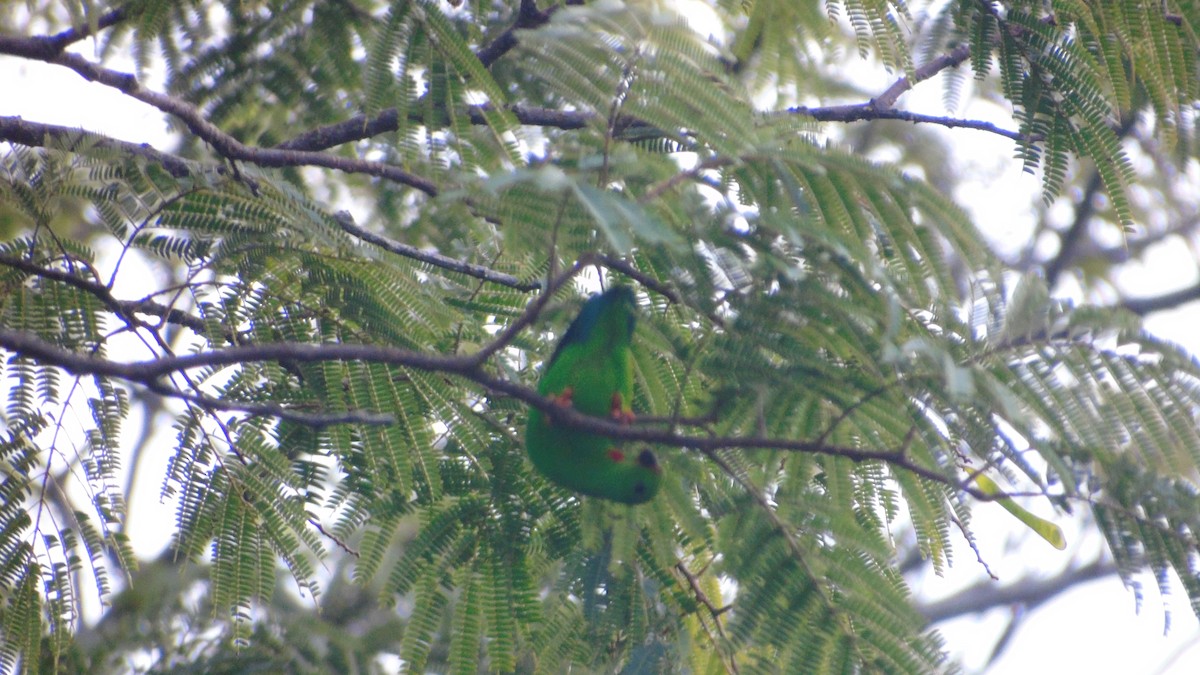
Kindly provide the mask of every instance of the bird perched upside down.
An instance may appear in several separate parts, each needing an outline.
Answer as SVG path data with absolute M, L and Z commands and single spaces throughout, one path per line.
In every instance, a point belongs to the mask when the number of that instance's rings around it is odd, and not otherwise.
M 615 286 L 603 293 L 589 298 L 560 341 L 539 382 L 538 393 L 591 416 L 606 417 L 628 424 L 634 417 L 632 410 L 633 380 L 632 337 L 636 320 L 636 306 L 633 291 L 627 286 Z M 583 494 L 629 504 L 643 503 L 653 498 L 660 487 L 661 469 L 650 449 L 627 453 L 616 440 L 578 430 L 554 421 L 537 409 L 531 409 L 526 430 L 526 449 L 535 467 L 552 481 Z

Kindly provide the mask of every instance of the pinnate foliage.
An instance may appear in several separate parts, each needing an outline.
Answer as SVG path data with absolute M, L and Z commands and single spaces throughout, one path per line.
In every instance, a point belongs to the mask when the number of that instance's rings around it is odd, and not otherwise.
M 171 95 L 245 146 L 299 153 L 232 161 L 193 124 L 171 162 L 80 130 L 8 147 L 0 171 L 0 251 L 0 320 L 6 400 L 0 438 L 0 668 L 63 670 L 83 656 L 73 641 L 84 595 L 112 600 L 116 577 L 138 574 L 126 532 L 125 432 L 153 397 L 167 397 L 173 427 L 150 451 L 168 454 L 160 497 L 174 511 L 171 556 L 204 567 L 203 601 L 248 662 L 276 643 L 267 629 L 281 571 L 308 597 L 325 597 L 331 560 L 401 619 L 393 635 L 304 655 L 305 663 L 359 668 L 380 653 L 397 653 L 411 672 L 666 671 L 922 673 L 947 669 L 939 635 L 926 630 L 897 566 L 895 532 L 909 527 L 929 566 L 945 569 L 955 547 L 980 501 L 968 478 L 980 470 L 1064 510 L 1092 510 L 1126 579 L 1149 569 L 1167 592 L 1174 572 L 1195 606 L 1200 600 L 1198 501 L 1200 364 L 1120 311 L 1054 301 L 1041 279 L 1006 271 L 954 201 L 917 176 L 855 155 L 809 119 L 757 107 L 763 84 L 831 87 L 821 40 L 844 44 L 913 79 L 924 55 L 967 43 L 972 74 L 995 79 L 1014 110 L 1019 158 L 1057 196 L 1074 161 L 1094 162 L 1121 224 L 1132 219 L 1126 191 L 1136 181 L 1117 129 L 1129 115 L 1152 118 L 1157 137 L 1189 157 L 1196 90 L 1195 3 L 948 2 L 928 18 L 904 2 L 767 2 L 716 4 L 730 36 L 719 46 L 667 9 L 604 1 L 540 14 L 475 2 L 219 3 L 127 3 L 97 53 L 131 49 L 141 67 L 162 58 Z M 639 285 L 635 411 L 657 418 L 666 483 L 654 503 L 633 509 L 570 495 L 532 470 L 520 442 L 528 402 L 496 382 L 530 391 L 590 277 Z M 283 344 L 378 347 L 357 357 L 202 359 L 234 349 Z M 489 271 L 484 275 L 355 237 L 331 203 L 349 203 L 369 231 Z M 197 354 L 197 366 L 148 375 L 86 369 L 63 354 L 121 363 Z M 387 165 L 429 182 L 397 181 L 371 167 L 315 170 L 303 153 Z M 230 653 L 206 644 L 164 655 L 159 667 L 217 665 Z M 512 25 L 517 46 L 486 62 L 481 56 Z M 120 655 L 91 651 L 90 667 L 111 668 Z M 71 20 L 84 27 L 111 8 L 95 5 Z M 388 347 L 444 360 L 397 360 Z M 919 14 L 927 43 L 911 47 Z

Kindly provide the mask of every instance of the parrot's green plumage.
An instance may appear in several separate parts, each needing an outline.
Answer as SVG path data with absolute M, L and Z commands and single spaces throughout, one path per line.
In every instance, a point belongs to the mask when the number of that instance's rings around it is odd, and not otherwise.
M 547 366 L 538 387 L 539 393 L 588 415 L 611 418 L 625 422 L 632 421 L 633 370 L 632 337 L 636 319 L 636 306 L 632 290 L 624 286 L 616 286 L 589 299 L 563 336 Z M 552 481 L 583 494 L 630 504 L 648 502 L 658 492 L 662 471 L 651 451 L 628 452 L 615 440 L 557 424 L 537 409 L 531 409 L 526 430 L 526 447 L 533 464 Z

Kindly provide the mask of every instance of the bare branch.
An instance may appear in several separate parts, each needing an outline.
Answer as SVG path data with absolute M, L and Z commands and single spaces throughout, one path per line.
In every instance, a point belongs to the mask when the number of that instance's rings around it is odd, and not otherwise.
M 1016 583 L 1000 586 L 991 581 L 980 582 L 946 599 L 917 607 L 919 611 L 932 623 L 942 622 L 968 614 L 978 614 L 997 607 L 1020 605 L 1030 608 L 1040 605 L 1075 585 L 1117 573 L 1116 564 L 1110 560 L 1098 559 L 1090 563 L 1041 580 L 1023 579 Z
M 902 77 L 870 103 L 877 109 L 882 110 L 891 108 L 902 94 L 912 89 L 914 85 L 928 79 L 943 70 L 956 67 L 965 61 L 970 55 L 970 44 L 964 43 L 947 53 L 933 59 L 914 71 L 914 77 L 911 81 L 906 77 Z
M 824 107 L 808 107 L 800 106 L 787 109 L 787 112 L 809 116 L 819 121 L 840 122 L 847 122 L 877 120 L 895 120 L 926 124 L 933 124 L 950 128 L 967 128 L 996 134 L 1017 141 L 1030 141 L 1039 139 L 1014 131 L 1003 129 L 989 122 L 923 114 L 906 111 L 887 109 L 877 109 L 872 100 L 865 103 Z
M 53 36 L 39 36 L 27 37 L 7 36 L 7 39 L 22 42 L 22 49 L 40 60 L 47 60 L 59 54 L 70 45 L 94 35 L 94 33 L 112 26 L 127 18 L 124 8 L 119 8 L 106 13 L 98 18 L 94 26 L 86 24 L 69 28 Z
M 950 486 L 984 501 L 1015 496 L 1011 493 L 989 495 L 954 477 L 953 471 L 923 466 L 912 461 L 903 450 L 882 450 L 830 445 L 800 440 L 764 437 L 726 437 L 690 436 L 669 431 L 621 424 L 612 420 L 597 418 L 566 408 L 520 384 L 494 376 L 481 368 L 476 354 L 451 356 L 420 353 L 383 345 L 280 343 L 238 346 L 179 356 L 164 356 L 153 360 L 123 363 L 68 351 L 28 333 L 0 327 L 0 346 L 21 356 L 59 367 L 76 375 L 94 374 L 108 376 L 143 384 L 165 395 L 176 395 L 174 390 L 155 383 L 161 377 L 200 368 L 230 366 L 253 362 L 286 361 L 305 363 L 332 361 L 358 361 L 389 364 L 461 376 L 490 390 L 508 395 L 542 411 L 555 422 L 622 441 L 638 441 L 696 450 L 708 455 L 725 448 L 765 449 L 839 456 L 855 462 L 881 461 L 932 481 Z M 493 353 L 504 340 L 498 340 L 483 351 Z
M 360 173 L 379 177 L 412 187 L 431 196 L 438 194 L 438 187 L 430 180 L 409 173 L 395 166 L 383 163 L 316 152 L 247 146 L 209 121 L 200 110 L 183 100 L 143 88 L 134 75 L 105 68 L 72 53 L 48 53 L 43 38 L 29 38 L 0 35 L 0 54 L 9 54 L 43 61 L 72 69 L 86 80 L 104 84 L 182 120 L 194 134 L 209 144 L 225 159 L 247 161 L 263 167 L 316 166 L 352 173 Z
M 1015 140 L 1037 140 L 983 121 L 928 115 L 890 109 L 897 99 L 916 84 L 946 69 L 959 66 L 969 55 L 969 46 L 962 45 L 915 70 L 914 79 L 900 78 L 879 96 L 866 103 L 824 107 L 797 107 L 788 109 L 786 113 L 806 115 L 819 121 L 842 122 L 888 119 L 944 126 L 950 128 L 966 128 L 994 133 Z M 371 119 L 361 116 L 306 132 L 278 145 L 280 149 L 322 150 L 344 143 L 356 141 L 398 129 L 398 112 L 393 108 L 384 111 Z M 513 105 L 509 110 L 522 124 L 571 130 L 582 128 L 598 120 L 598 115 L 589 111 L 562 111 Z M 651 128 L 644 121 L 621 114 L 613 119 L 614 130 L 627 131 L 633 128 Z M 483 113 L 487 106 L 468 106 L 467 112 L 474 124 L 485 124 Z M 413 111 L 411 121 L 420 121 L 419 112 Z
M 951 521 L 957 526 L 969 546 L 974 552 L 978 562 L 983 568 L 988 577 L 994 581 L 998 581 L 999 577 L 993 572 L 988 564 L 984 559 L 982 553 L 978 548 L 976 540 L 974 536 L 958 517 L 951 517 Z
M 26 121 L 19 117 L 0 116 L 0 139 L 30 147 L 50 147 L 74 152 L 84 148 L 95 148 L 116 150 L 128 155 L 147 159 L 159 165 L 176 178 L 186 176 L 194 170 L 194 164 L 178 156 L 159 151 L 145 144 L 139 144 L 116 140 L 82 129 Z M 220 173 L 226 170 L 222 167 L 217 169 Z
M 361 114 L 345 121 L 328 125 L 306 132 L 279 144 L 275 148 L 313 151 L 327 149 L 344 143 L 353 142 L 397 130 L 399 126 L 399 117 L 396 108 L 390 108 L 369 119 Z M 597 118 L 593 113 L 582 111 L 563 111 L 515 105 L 508 109 L 521 124 L 570 130 L 583 128 Z M 486 124 L 484 113 L 489 105 L 467 106 L 466 111 L 473 124 Z M 424 122 L 417 105 L 410 115 L 410 121 Z M 625 122 L 624 130 L 632 124 L 641 124 L 627 118 L 622 118 Z
M 1174 308 L 1193 301 L 1200 300 L 1200 283 L 1190 287 L 1156 296 L 1137 298 L 1129 298 L 1122 301 L 1120 306 L 1140 316 L 1144 316 L 1150 313 Z
M 690 571 L 682 561 L 676 563 L 675 568 L 684 576 L 692 590 L 694 595 L 698 601 L 706 607 L 713 618 L 717 618 L 722 614 L 732 609 L 733 605 L 724 605 L 720 607 L 715 606 L 704 591 L 699 581 L 698 576 Z
M 323 535 L 331 540 L 340 548 L 349 554 L 356 558 L 360 557 L 359 552 L 351 547 L 344 541 L 325 529 L 321 522 L 315 518 L 310 517 L 307 522 Z
M 517 16 L 514 24 L 504 31 L 493 41 L 479 50 L 476 55 L 479 60 L 485 67 L 489 67 L 517 44 L 516 35 L 516 30 L 535 28 L 546 23 L 559 7 L 553 6 L 544 11 L 538 11 L 535 0 L 521 0 Z

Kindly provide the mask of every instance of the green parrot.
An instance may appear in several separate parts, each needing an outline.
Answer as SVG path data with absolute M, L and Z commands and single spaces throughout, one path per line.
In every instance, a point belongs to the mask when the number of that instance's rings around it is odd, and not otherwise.
M 633 380 L 632 339 L 636 318 L 636 306 L 633 291 L 628 287 L 619 285 L 588 299 L 563 336 L 546 367 L 538 387 L 539 394 L 588 415 L 612 418 L 628 424 L 634 417 L 632 410 Z M 554 482 L 583 494 L 628 504 L 643 503 L 653 498 L 660 487 L 661 469 L 652 451 L 627 452 L 613 439 L 556 424 L 539 410 L 531 408 L 526 430 L 526 449 L 535 467 Z

